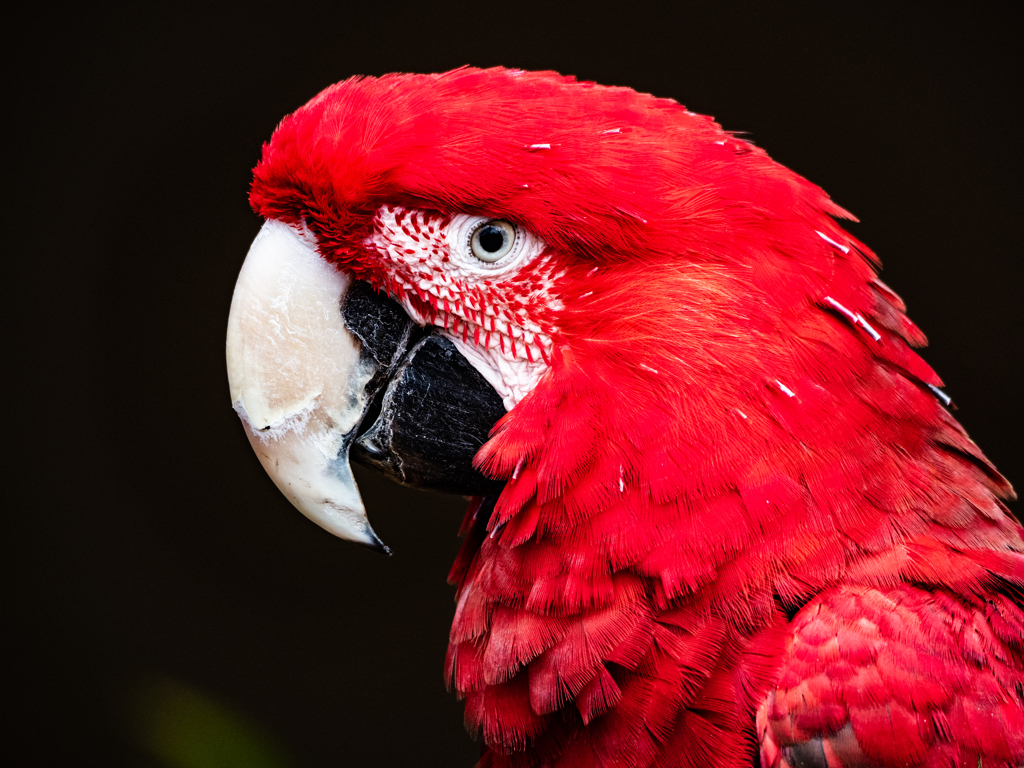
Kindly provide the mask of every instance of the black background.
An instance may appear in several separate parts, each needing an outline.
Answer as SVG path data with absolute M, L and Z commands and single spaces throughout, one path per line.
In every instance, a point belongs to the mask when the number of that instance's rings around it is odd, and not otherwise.
M 932 340 L 925 358 L 942 374 L 967 429 L 1009 479 L 1021 482 L 1021 190 L 1019 25 L 970 3 L 956 15 L 919 15 L 897 3 L 869 10 L 836 4 L 578 5 L 345 3 L 326 5 L 169 6 L 162 11 L 70 12 L 40 5 L 6 25 L 6 212 L 7 397 L 9 468 L 4 514 L 7 661 L 5 763 L 13 765 L 164 765 L 131 728 L 131 708 L 148 679 L 172 680 L 233 713 L 300 766 L 471 765 L 478 750 L 461 729 L 461 706 L 443 689 L 442 666 L 454 595 L 444 578 L 455 553 L 463 500 L 417 493 L 358 474 L 371 520 L 396 556 L 382 557 L 332 538 L 290 508 L 258 466 L 229 403 L 223 356 L 225 322 L 235 276 L 260 223 L 246 205 L 249 172 L 278 120 L 324 87 L 353 74 L 443 70 L 464 64 L 549 69 L 671 97 L 749 135 L 780 161 L 817 183 L 864 221 L 851 230 L 878 252 L 887 266 L 882 277 L 908 301 L 911 315 Z

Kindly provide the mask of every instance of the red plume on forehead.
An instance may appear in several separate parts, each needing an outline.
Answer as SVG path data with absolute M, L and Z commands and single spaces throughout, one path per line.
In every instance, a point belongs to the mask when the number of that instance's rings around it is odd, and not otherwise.
M 340 238 L 365 224 L 366 215 L 385 203 L 402 203 L 449 212 L 471 212 L 506 217 L 529 227 L 550 244 L 566 250 L 625 255 L 680 254 L 691 249 L 712 257 L 723 248 L 723 233 L 735 233 L 734 209 L 754 199 L 762 209 L 767 199 L 792 216 L 841 213 L 818 188 L 777 165 L 760 150 L 723 132 L 710 118 L 692 114 L 675 102 L 621 88 L 599 86 L 549 72 L 531 73 L 501 69 L 464 69 L 436 75 L 387 75 L 380 78 L 354 78 L 332 86 L 283 121 L 267 145 L 255 173 L 250 202 L 261 216 L 294 219 L 312 212 Z

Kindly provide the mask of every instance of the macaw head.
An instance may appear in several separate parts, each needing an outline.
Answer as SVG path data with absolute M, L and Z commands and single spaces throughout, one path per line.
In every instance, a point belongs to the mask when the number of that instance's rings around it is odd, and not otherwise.
M 969 596 L 998 577 L 1019 584 L 1019 530 L 997 501 L 1013 492 L 945 409 L 937 377 L 909 347 L 924 342 L 895 295 L 875 278 L 872 254 L 834 223 L 843 214 L 820 189 L 770 160 L 764 152 L 673 102 L 546 73 L 464 69 L 442 74 L 353 79 L 329 88 L 280 124 L 256 169 L 250 202 L 266 221 L 242 267 L 231 308 L 227 349 L 232 399 L 262 464 L 297 508 L 335 534 L 386 551 L 368 523 L 349 465 L 350 456 L 409 484 L 481 497 L 467 514 L 465 543 L 451 574 L 458 591 L 446 672 L 490 750 L 480 765 L 620 765 L 751 764 L 755 716 L 764 735 L 785 625 L 830 585 L 922 584 Z M 773 708 L 772 721 L 818 756 L 823 743 L 794 735 L 791 710 Z M 793 682 L 792 701 L 817 689 Z
M 255 170 L 251 205 L 266 221 L 242 268 L 232 305 L 227 350 L 232 399 L 258 455 L 278 486 L 302 512 L 339 536 L 383 549 L 367 520 L 348 466 L 349 454 L 405 483 L 473 495 L 503 495 L 489 527 L 500 528 L 533 500 L 543 512 L 523 516 L 502 535 L 508 543 L 573 524 L 623 494 L 636 494 L 641 509 L 687 493 L 707 493 L 731 471 L 755 471 L 762 463 L 803 461 L 806 447 L 841 448 L 842 425 L 874 406 L 857 381 L 884 361 L 913 377 L 898 397 L 934 401 L 926 386 L 940 383 L 906 344 L 924 341 L 893 294 L 874 278 L 870 252 L 834 224 L 844 214 L 819 188 L 770 160 L 763 151 L 672 101 L 556 75 L 497 69 L 350 79 L 329 88 L 280 123 Z

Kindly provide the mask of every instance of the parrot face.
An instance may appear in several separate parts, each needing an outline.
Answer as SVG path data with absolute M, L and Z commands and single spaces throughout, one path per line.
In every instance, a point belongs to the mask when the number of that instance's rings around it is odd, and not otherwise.
M 462 529 L 466 541 L 449 577 L 459 590 L 445 673 L 486 745 L 480 766 L 768 766 L 774 768 L 1024 762 L 1024 533 L 1000 501 L 1013 492 L 948 412 L 940 380 L 911 348 L 925 343 L 897 296 L 876 278 L 874 255 L 833 220 L 848 215 L 815 186 L 770 160 L 764 152 L 671 101 L 555 75 L 499 69 L 355 79 L 330 87 L 280 124 L 256 168 L 250 202 L 266 221 L 242 267 L 229 318 L 227 351 L 232 400 L 263 466 L 298 510 L 340 537 L 387 551 L 370 526 L 348 465 L 351 457 L 405 484 L 474 496 Z
M 412 339 L 412 324 L 435 328 L 498 395 L 505 410 L 510 410 L 533 388 L 546 368 L 552 344 L 554 264 L 542 240 L 508 221 L 384 206 L 374 215 L 364 246 L 378 256 L 389 286 L 406 313 L 392 306 L 387 317 L 380 316 L 381 298 L 368 320 L 351 292 L 353 279 L 326 262 L 318 252 L 316 238 L 307 227 L 292 227 L 275 219 L 267 222 L 254 242 L 239 277 L 230 314 L 227 353 L 233 402 L 257 455 L 277 485 L 300 511 L 335 535 L 386 551 L 367 521 L 346 458 L 383 375 L 392 370 Z M 396 382 L 382 394 L 389 406 L 383 417 L 355 443 L 356 457 L 405 481 L 409 451 L 394 453 L 395 398 L 406 394 L 409 363 L 426 358 L 421 344 L 414 347 Z M 478 425 L 470 452 L 460 456 L 466 464 L 502 413 L 490 392 L 479 393 L 490 401 L 470 416 Z M 409 484 L 471 493 L 482 481 L 457 483 L 457 472 L 440 470 L 438 476 Z M 468 425 L 451 423 L 444 436 L 458 440 Z
M 376 213 L 367 245 L 380 255 L 400 301 L 413 320 L 421 326 L 438 326 L 501 396 L 506 409 L 511 410 L 537 383 L 551 352 L 554 314 L 562 306 L 554 291 L 556 263 L 543 242 L 528 230 L 503 220 L 460 214 L 449 216 L 431 212 L 384 206 Z
M 238 279 L 229 322 L 227 354 L 233 402 L 261 462 L 284 494 L 308 517 L 338 536 L 386 551 L 367 521 L 346 459 L 353 448 L 357 458 L 409 484 L 467 493 L 496 486 L 478 477 L 460 481 L 457 469 L 436 466 L 437 475 L 411 478 L 406 464 L 418 449 L 396 450 L 395 429 L 404 412 L 395 402 L 419 394 L 410 391 L 411 377 L 441 338 L 478 373 L 475 398 L 462 392 L 455 402 L 476 407 L 460 422 L 447 417 L 446 439 L 464 442 L 469 434 L 470 448 L 451 455 L 462 459 L 462 473 L 474 474 L 468 464 L 504 410 L 511 410 L 535 385 L 546 368 L 552 344 L 554 265 L 545 243 L 509 221 L 383 206 L 374 216 L 364 246 L 377 256 L 400 307 L 353 285 L 353 279 L 321 258 L 311 230 L 269 220 L 254 242 Z M 357 431 L 379 391 L 385 413 L 353 443 Z M 437 335 L 414 344 L 413 326 L 438 328 Z M 450 370 L 431 382 L 452 385 L 465 378 Z M 384 390 L 383 377 L 398 367 L 397 375 Z M 367 300 L 375 311 L 364 315 Z M 451 454 L 443 441 L 437 449 Z

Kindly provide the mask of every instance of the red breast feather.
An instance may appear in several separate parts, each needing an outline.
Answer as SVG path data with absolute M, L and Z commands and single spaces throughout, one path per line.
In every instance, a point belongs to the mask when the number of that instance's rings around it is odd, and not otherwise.
M 874 255 L 834 223 L 845 215 L 819 188 L 770 160 L 763 151 L 671 101 L 545 73 L 463 69 L 440 75 L 351 80 L 332 87 L 281 123 L 256 170 L 251 202 L 262 215 L 311 222 L 326 257 L 379 286 L 392 287 L 379 259 L 364 243 L 374 212 L 383 204 L 508 218 L 545 240 L 563 273 L 550 292 L 557 330 L 549 371 L 532 393 L 504 418 L 477 458 L 483 471 L 509 481 L 491 514 L 470 508 L 467 542 L 451 574 L 459 595 L 446 669 L 473 729 L 481 729 L 488 748 L 483 766 L 750 766 L 761 743 L 763 760 L 784 766 L 796 741 L 766 730 L 782 710 L 754 717 L 785 678 L 814 673 L 832 710 L 807 734 L 832 734 L 855 716 L 829 675 L 851 659 L 821 655 L 794 672 L 793 649 L 806 611 L 842 602 L 851 589 L 873 607 L 888 598 L 926 610 L 917 598 L 884 597 L 910 587 L 932 596 L 962 623 L 982 617 L 990 654 L 1001 655 L 997 703 L 1011 714 L 1022 712 L 1022 530 L 999 501 L 1013 492 L 936 398 L 937 376 L 910 348 L 925 343 L 897 296 L 876 279 Z M 937 703 L 908 709 L 947 762 L 991 754 L 1024 761 L 1024 742 L 991 749 Z M 950 670 L 986 671 L 948 620 L 939 647 Z M 884 765 L 888 747 L 857 737 L 868 758 Z M 926 750 L 908 758 L 893 746 L 898 764 L 942 764 Z M 911 628 L 899 636 L 910 648 L 931 642 Z

